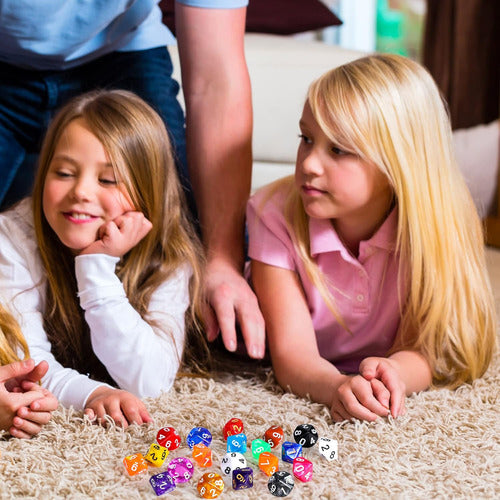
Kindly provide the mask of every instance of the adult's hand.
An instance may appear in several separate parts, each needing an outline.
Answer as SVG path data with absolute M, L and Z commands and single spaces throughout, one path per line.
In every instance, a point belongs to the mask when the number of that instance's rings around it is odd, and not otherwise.
M 236 322 L 240 325 L 246 348 L 249 355 L 254 358 L 262 358 L 265 353 L 265 333 L 264 320 L 258 304 L 257 298 L 244 278 L 234 267 L 226 263 L 213 261 L 207 267 L 206 287 L 209 305 L 206 309 L 205 320 L 208 341 L 213 341 L 221 333 L 225 347 L 230 351 L 235 351 L 237 347 Z

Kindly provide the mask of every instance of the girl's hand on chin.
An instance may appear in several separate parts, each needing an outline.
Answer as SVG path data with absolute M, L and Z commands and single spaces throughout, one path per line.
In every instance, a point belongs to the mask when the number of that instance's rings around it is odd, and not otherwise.
M 122 257 L 142 240 L 152 228 L 152 224 L 141 212 L 131 211 L 119 216 L 112 221 L 107 222 L 102 225 L 99 230 L 99 239 L 83 250 L 79 255 L 102 253 L 116 257 Z

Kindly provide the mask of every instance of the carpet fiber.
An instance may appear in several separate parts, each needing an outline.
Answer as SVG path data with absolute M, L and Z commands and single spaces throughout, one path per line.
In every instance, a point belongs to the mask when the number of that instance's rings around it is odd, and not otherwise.
M 382 419 L 375 423 L 332 423 L 326 408 L 283 392 L 276 384 L 271 371 L 263 366 L 241 365 L 239 369 L 212 379 L 179 378 L 170 393 L 146 401 L 155 423 L 145 426 L 132 426 L 124 431 L 111 424 L 106 428 L 95 426 L 84 420 L 81 413 L 60 407 L 38 437 L 31 440 L 10 439 L 4 435 L 0 443 L 0 498 L 29 497 L 48 499 L 77 499 L 81 498 L 118 499 L 156 498 L 148 482 L 148 477 L 165 469 L 151 467 L 145 477 L 133 480 L 123 473 L 122 458 L 137 451 L 146 454 L 159 428 L 166 425 L 174 426 L 183 438 L 195 426 L 206 426 L 214 436 L 212 445 L 214 464 L 209 470 L 196 467 L 193 479 L 162 498 L 199 498 L 195 483 L 206 470 L 220 472 L 219 462 L 226 450 L 221 431 L 224 423 L 232 417 L 242 418 L 249 440 L 262 437 L 266 429 L 275 423 L 283 426 L 286 440 L 291 440 L 294 428 L 301 423 L 313 423 L 320 436 L 338 439 L 339 459 L 330 463 L 319 455 L 317 445 L 303 454 L 315 464 L 312 482 L 300 483 L 297 479 L 289 499 L 420 498 L 462 498 L 487 499 L 500 498 L 500 357 L 496 354 L 487 374 L 473 384 L 463 386 L 454 391 L 440 389 L 422 393 L 407 399 L 407 415 L 396 420 Z M 227 480 L 222 498 L 273 498 L 267 488 L 267 478 L 253 463 L 248 464 L 254 468 L 254 488 L 234 492 Z M 500 311 L 500 252 L 489 249 L 487 255 L 497 306 Z M 167 457 L 166 464 L 171 458 L 190 455 L 184 440 L 182 446 Z M 291 465 L 280 461 L 280 469 L 291 471 Z

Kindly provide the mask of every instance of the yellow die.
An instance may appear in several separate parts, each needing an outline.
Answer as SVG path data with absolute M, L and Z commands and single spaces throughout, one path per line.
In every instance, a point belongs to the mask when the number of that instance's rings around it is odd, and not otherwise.
M 149 450 L 145 457 L 150 463 L 159 468 L 164 462 L 169 453 L 168 449 L 156 443 L 152 443 Z

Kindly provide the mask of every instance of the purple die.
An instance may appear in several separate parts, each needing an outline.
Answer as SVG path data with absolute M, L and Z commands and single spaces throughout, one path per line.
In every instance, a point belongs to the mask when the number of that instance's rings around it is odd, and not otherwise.
M 179 457 L 171 460 L 167 468 L 170 476 L 172 477 L 176 484 L 188 482 L 192 478 L 194 470 L 193 464 L 191 460 L 185 457 Z
M 253 470 L 249 466 L 244 468 L 238 469 L 233 470 L 232 475 L 232 486 L 234 490 L 247 489 L 253 487 Z
M 242 433 L 240 434 L 232 435 L 228 436 L 227 443 L 227 452 L 238 452 L 244 454 L 247 449 L 247 436 Z
M 293 460 L 297 457 L 302 456 L 302 447 L 300 444 L 287 441 L 282 443 L 282 460 L 289 463 L 293 463 Z
M 189 433 L 186 439 L 187 444 L 191 449 L 197 444 L 201 443 L 208 447 L 209 447 L 212 440 L 212 436 L 209 430 L 205 428 L 201 427 L 194 427 Z
M 163 472 L 152 476 L 149 481 L 151 485 L 157 496 L 159 496 L 171 491 L 176 488 L 176 484 L 172 477 L 167 472 Z

